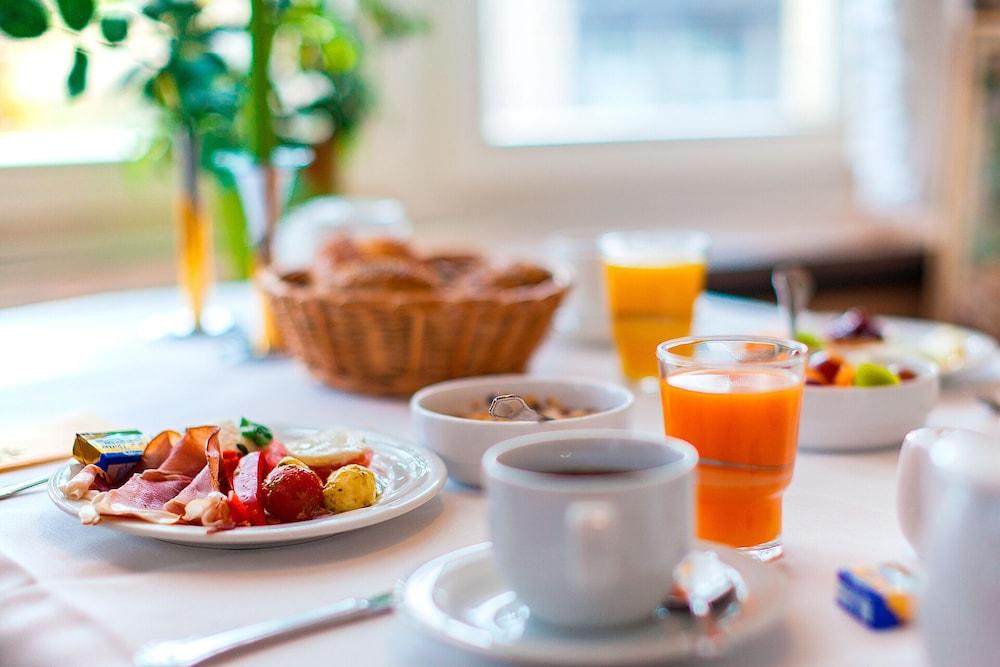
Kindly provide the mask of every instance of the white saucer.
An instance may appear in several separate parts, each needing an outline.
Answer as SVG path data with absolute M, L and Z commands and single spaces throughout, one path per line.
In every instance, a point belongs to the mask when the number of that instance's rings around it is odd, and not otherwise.
M 495 659 L 527 663 L 598 665 L 675 660 L 694 655 L 697 632 L 694 622 L 686 612 L 665 613 L 645 624 L 605 632 L 563 630 L 531 621 L 527 608 L 502 581 L 493 561 L 491 543 L 482 543 L 447 554 L 427 563 L 398 585 L 396 596 L 397 611 L 416 628 L 434 638 L 450 645 Z M 720 617 L 718 623 L 727 637 L 724 649 L 730 649 L 771 627 L 782 617 L 785 609 L 787 584 L 780 569 L 750 559 L 729 548 L 700 542 L 698 548 L 712 550 L 742 578 L 744 584 L 739 603 L 731 605 Z
M 370 507 L 294 523 L 243 527 L 213 533 L 204 527 L 191 525 L 159 525 L 132 518 L 105 517 L 96 527 L 84 527 L 88 529 L 108 528 L 125 533 L 175 543 L 209 548 L 242 549 L 286 545 L 309 541 L 383 522 L 414 510 L 436 496 L 447 479 L 446 469 L 439 457 L 427 450 L 411 446 L 384 434 L 365 432 L 367 444 L 373 449 L 372 466 L 384 487 L 376 503 Z M 81 465 L 71 460 L 55 472 L 48 482 L 48 496 L 59 509 L 76 517 L 80 508 L 88 501 L 68 500 L 59 490 L 59 485 L 68 480 L 80 469 Z M 281 429 L 280 434 L 287 439 L 305 436 L 317 429 Z

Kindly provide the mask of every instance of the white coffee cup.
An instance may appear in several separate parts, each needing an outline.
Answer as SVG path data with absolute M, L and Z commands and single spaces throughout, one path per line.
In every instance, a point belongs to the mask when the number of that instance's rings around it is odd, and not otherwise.
M 994 667 L 1000 659 L 1000 637 L 995 622 L 1000 615 L 1000 444 L 1000 438 L 966 430 L 949 428 L 923 428 L 911 432 L 905 439 L 899 462 L 897 509 L 902 531 L 920 557 L 925 579 L 920 605 L 920 625 L 931 664 L 937 666 Z
M 620 430 L 588 429 L 533 434 L 505 440 L 488 450 L 484 458 L 484 474 L 489 504 L 489 517 L 495 556 L 501 575 L 529 608 L 533 618 L 562 626 L 581 627 L 617 626 L 647 620 L 672 588 L 674 569 L 691 549 L 693 534 L 693 472 L 698 455 L 692 446 L 679 439 Z

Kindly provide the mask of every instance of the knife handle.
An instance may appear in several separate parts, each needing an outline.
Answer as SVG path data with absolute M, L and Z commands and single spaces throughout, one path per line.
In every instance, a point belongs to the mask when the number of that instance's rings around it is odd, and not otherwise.
M 291 616 L 262 622 L 204 636 L 150 643 L 140 648 L 133 658 L 136 667 L 192 667 L 214 657 L 272 639 L 287 636 L 320 626 L 337 625 L 385 613 L 391 610 L 391 595 L 387 593 L 371 598 L 349 598 L 333 604 Z

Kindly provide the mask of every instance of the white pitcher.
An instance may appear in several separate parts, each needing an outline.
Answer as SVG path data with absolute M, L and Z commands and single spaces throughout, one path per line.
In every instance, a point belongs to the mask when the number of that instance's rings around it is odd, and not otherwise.
M 897 509 L 902 531 L 921 559 L 926 575 L 925 587 L 920 603 L 920 625 L 932 664 L 938 666 L 960 665 L 970 667 L 1000 665 L 1000 530 L 1000 439 L 967 430 L 940 428 L 923 428 L 911 432 L 904 441 L 898 468 Z

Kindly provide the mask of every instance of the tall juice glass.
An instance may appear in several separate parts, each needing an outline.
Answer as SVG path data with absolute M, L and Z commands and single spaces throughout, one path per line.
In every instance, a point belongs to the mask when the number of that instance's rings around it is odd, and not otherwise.
M 796 451 L 807 347 L 795 341 L 749 336 L 709 336 L 680 338 L 662 343 L 657 349 L 665 430 L 667 434 L 690 442 L 699 452 L 696 498 L 696 534 L 701 538 L 734 546 L 763 561 L 781 556 L 782 493 L 791 481 Z
M 614 231 L 600 236 L 599 243 L 604 266 L 612 331 L 623 373 L 629 379 L 657 378 L 656 347 L 662 341 L 690 334 L 695 300 L 704 291 L 709 237 L 700 231 Z

